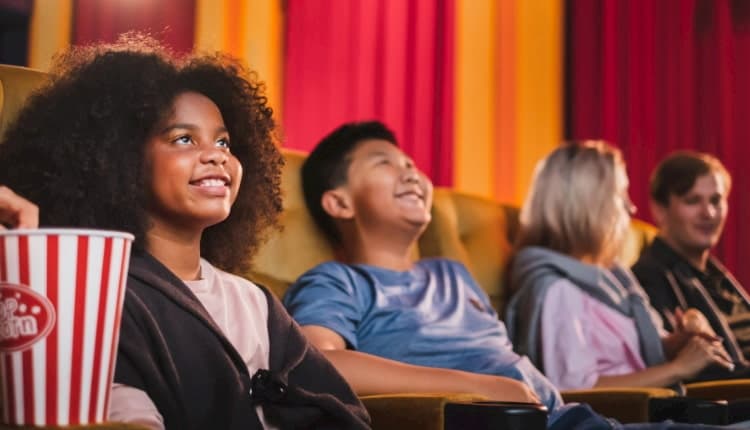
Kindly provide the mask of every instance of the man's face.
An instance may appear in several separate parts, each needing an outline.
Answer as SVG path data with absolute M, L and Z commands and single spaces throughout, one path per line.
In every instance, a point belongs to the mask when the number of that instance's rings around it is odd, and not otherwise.
M 694 255 L 708 250 L 717 244 L 722 232 L 728 210 L 727 197 L 727 185 L 719 174 L 713 172 L 698 177 L 690 190 L 682 196 L 670 195 L 667 208 L 652 202 L 652 207 L 656 221 L 659 225 L 661 234 L 676 250 L 684 255 Z

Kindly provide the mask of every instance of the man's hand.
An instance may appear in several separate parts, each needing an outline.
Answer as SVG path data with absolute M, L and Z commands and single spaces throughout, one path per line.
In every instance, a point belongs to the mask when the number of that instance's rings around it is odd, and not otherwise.
M 702 370 L 710 364 L 716 364 L 730 371 L 734 370 L 734 364 L 720 342 L 716 341 L 709 341 L 702 337 L 696 335 L 692 337 L 680 351 L 672 363 L 676 366 L 680 379 L 689 379 L 694 377 Z
M 38 207 L 34 204 L 16 194 L 10 188 L 0 185 L 0 229 L 11 228 L 37 228 L 39 221 Z
M 700 335 L 708 340 L 720 340 L 705 316 L 698 310 L 694 308 L 690 308 L 683 312 L 679 307 L 675 311 L 675 317 L 679 323 L 677 328 L 692 334 Z

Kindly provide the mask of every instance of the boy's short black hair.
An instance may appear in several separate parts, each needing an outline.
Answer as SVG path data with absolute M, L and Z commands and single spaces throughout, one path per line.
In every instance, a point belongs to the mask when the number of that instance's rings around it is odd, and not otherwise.
M 678 151 L 671 154 L 656 167 L 650 179 L 650 198 L 663 207 L 668 207 L 670 195 L 681 196 L 688 192 L 694 185 L 697 178 L 712 173 L 717 173 L 723 178 L 728 192 L 731 186 L 731 177 L 721 162 L 715 157 L 709 154 L 692 151 Z
M 326 213 L 321 204 L 322 194 L 347 182 L 347 172 L 351 159 L 350 155 L 362 141 L 375 139 L 384 140 L 398 146 L 394 133 L 382 123 L 378 121 L 367 122 L 354 122 L 343 124 L 334 130 L 320 141 L 309 155 L 302 166 L 301 177 L 305 203 L 315 222 L 332 244 L 339 244 L 341 240 L 340 234 L 332 218 Z

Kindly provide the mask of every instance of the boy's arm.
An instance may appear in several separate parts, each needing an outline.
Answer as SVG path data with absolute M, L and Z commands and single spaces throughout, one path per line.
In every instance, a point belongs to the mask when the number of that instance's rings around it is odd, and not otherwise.
M 455 370 L 412 365 L 346 349 L 346 344 L 343 338 L 334 331 L 324 327 L 315 325 L 302 326 L 303 332 L 310 342 L 322 351 L 344 377 L 358 395 L 406 393 L 436 393 L 440 392 L 461 393 L 471 393 L 483 395 L 493 400 L 535 403 L 541 402 L 530 387 L 519 381 L 504 377 L 479 374 Z

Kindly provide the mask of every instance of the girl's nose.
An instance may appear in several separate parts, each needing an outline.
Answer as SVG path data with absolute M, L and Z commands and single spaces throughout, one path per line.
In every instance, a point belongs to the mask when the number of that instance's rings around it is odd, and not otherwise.
M 203 150 L 201 156 L 201 161 L 204 163 L 209 163 L 219 165 L 225 164 L 228 158 L 226 151 L 220 148 L 216 147 L 211 147 L 213 148 Z

